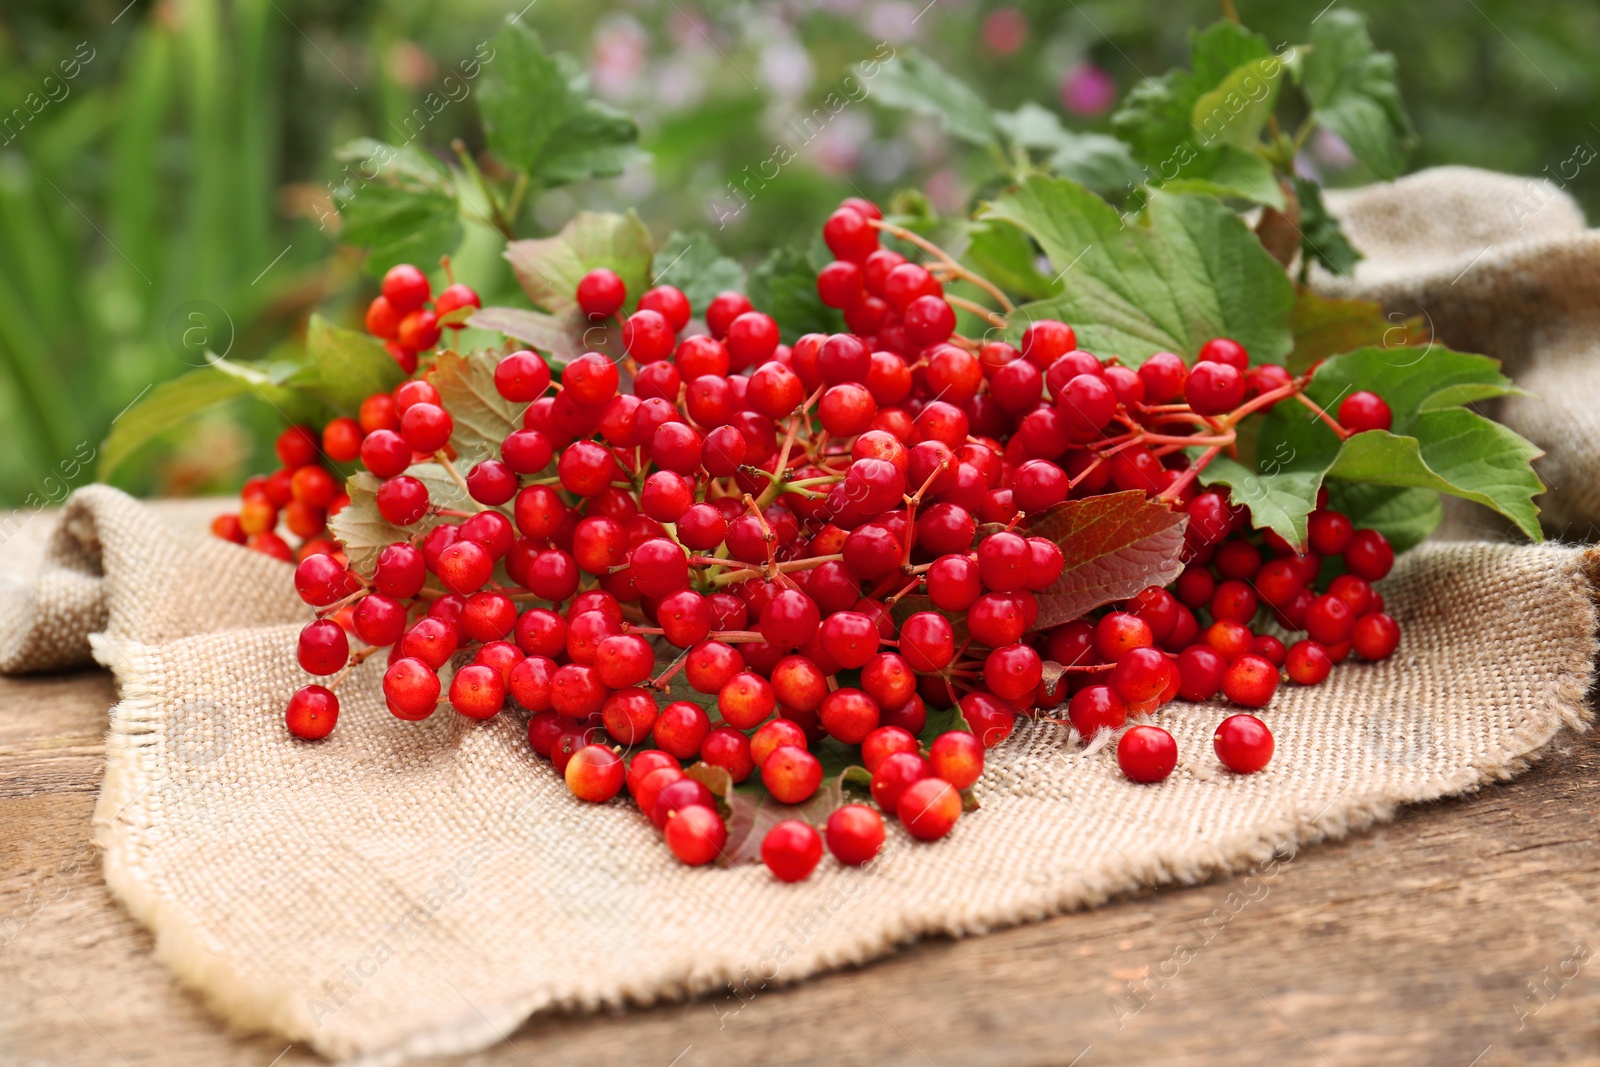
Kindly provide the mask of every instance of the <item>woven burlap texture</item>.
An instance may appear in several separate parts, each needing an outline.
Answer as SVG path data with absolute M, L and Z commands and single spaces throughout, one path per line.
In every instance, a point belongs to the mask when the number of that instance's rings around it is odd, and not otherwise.
M 1366 256 L 1348 281 L 1317 273 L 1316 284 L 1323 292 L 1380 301 L 1397 324 L 1407 316 L 1421 316 L 1439 341 L 1456 349 L 1493 355 L 1530 396 L 1508 398 L 1490 412 L 1549 453 L 1537 466 L 1550 490 L 1538 499 L 1546 528 L 1565 538 L 1592 539 L 1600 519 L 1600 230 L 1588 230 L 1580 207 L 1551 181 L 1445 166 L 1359 190 L 1329 194 L 1329 206 L 1341 217 L 1349 239 Z
M 122 700 L 113 710 L 96 831 L 110 888 L 155 933 L 157 955 L 231 1023 L 273 1030 L 331 1056 L 375 1063 L 487 1046 L 539 1009 L 633 1003 L 782 982 L 881 955 L 921 935 L 978 933 L 1170 881 L 1193 881 L 1388 817 L 1397 805 L 1458 794 L 1515 773 L 1564 727 L 1582 728 L 1595 641 L 1589 557 L 1570 547 L 1434 544 L 1406 555 L 1382 590 L 1406 629 L 1400 653 L 1383 665 L 1349 664 L 1320 688 L 1286 687 L 1263 714 L 1277 735 L 1277 756 L 1265 773 L 1241 778 L 1220 769 L 1209 743 L 1221 706 L 1169 705 L 1158 716 L 1180 745 L 1179 770 L 1159 787 L 1128 784 L 1107 748 L 1086 751 L 1060 726 L 1027 724 L 991 754 L 978 812 L 939 845 L 918 846 L 893 826 L 885 856 L 864 872 L 825 862 L 807 883 L 779 886 L 759 867 L 690 870 L 677 865 L 646 820 L 621 801 L 598 807 L 579 803 L 526 744 L 524 716 L 512 712 L 479 724 L 445 711 L 414 725 L 384 711 L 376 660 L 347 679 L 339 729 L 317 745 L 293 741 L 282 728 L 282 703 L 307 677 L 294 665 L 295 634 L 309 612 L 293 595 L 286 566 L 209 538 L 193 504 L 175 512 L 96 485 L 73 496 L 39 561 L 15 538 L 4 560 L 0 670 L 68 667 L 93 655 L 115 671 Z

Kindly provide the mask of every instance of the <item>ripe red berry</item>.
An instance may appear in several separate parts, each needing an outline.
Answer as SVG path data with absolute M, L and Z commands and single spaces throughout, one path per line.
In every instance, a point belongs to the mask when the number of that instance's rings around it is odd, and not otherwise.
M 566 764 L 564 777 L 569 790 L 581 800 L 597 803 L 608 801 L 620 791 L 624 782 L 625 768 L 620 758 L 608 748 L 598 744 L 591 744 L 575 752 Z
M 1365 614 L 1356 619 L 1351 632 L 1350 641 L 1355 651 L 1364 659 L 1374 661 L 1388 658 L 1397 648 L 1400 638 L 1400 628 L 1392 617 L 1380 611 Z
M 1138 369 L 1138 374 L 1145 390 L 1145 402 L 1154 405 L 1169 403 L 1183 396 L 1188 376 L 1188 370 L 1182 359 L 1173 353 L 1161 352 L 1151 355 Z
M 1195 412 L 1202 415 L 1218 415 L 1238 407 L 1244 400 L 1244 382 L 1241 373 L 1229 364 L 1214 362 L 1197 362 L 1191 371 L 1185 386 L 1185 397 Z
M 325 619 L 310 623 L 300 632 L 297 648 L 297 656 L 300 666 L 309 673 L 322 676 L 334 674 L 344 667 L 349 657 L 348 639 L 343 628 L 331 620 Z
M 817 758 L 805 749 L 790 745 L 784 745 L 772 750 L 761 764 L 762 783 L 779 803 L 798 804 L 810 798 L 821 784 L 824 770 Z
M 966 731 L 954 730 L 945 733 L 936 738 L 930 747 L 928 759 L 934 775 L 950 783 L 958 789 L 965 789 L 974 785 L 981 776 L 984 765 L 984 747 L 975 735 Z
M 829 817 L 825 831 L 827 848 L 841 863 L 851 866 L 861 866 L 875 858 L 881 849 L 887 833 L 881 816 L 871 808 L 861 804 L 848 804 L 837 809 Z
M 305 740 L 317 740 L 327 736 L 336 725 L 339 711 L 339 704 L 336 694 L 321 685 L 308 685 L 296 691 L 289 700 L 285 714 L 286 727 L 293 736 Z
M 1238 773 L 1245 774 L 1253 773 L 1266 767 L 1274 754 L 1274 738 L 1263 721 L 1250 714 L 1237 714 L 1224 719 L 1215 732 L 1213 740 L 1216 754 L 1225 766 Z
M 1385 578 L 1394 565 L 1394 550 L 1382 533 L 1376 530 L 1364 529 L 1355 532 L 1343 554 L 1344 563 L 1350 572 L 1370 582 Z
M 1118 763 L 1125 776 L 1137 783 L 1152 783 L 1162 781 L 1170 775 L 1176 764 L 1177 748 L 1175 740 L 1168 731 L 1154 725 L 1140 725 L 1127 730 L 1119 740 L 1117 748 Z
M 1127 719 L 1127 704 L 1116 690 L 1107 685 L 1090 685 L 1074 694 L 1068 704 L 1068 717 L 1079 734 L 1086 741 L 1102 728 L 1113 730 L 1120 729 Z
M 1345 397 L 1338 408 L 1338 421 L 1347 430 L 1353 433 L 1375 430 L 1389 430 L 1392 425 L 1392 413 L 1386 402 L 1376 394 L 1368 391 L 1357 391 Z
M 381 286 L 383 297 L 395 312 L 404 315 L 421 308 L 431 294 L 431 287 L 426 276 L 419 268 L 409 264 L 400 264 L 389 269 L 384 276 Z
M 1276 691 L 1279 681 L 1278 667 L 1265 657 L 1252 653 L 1248 653 L 1238 657 L 1230 663 L 1223 677 L 1222 688 L 1224 695 L 1234 703 L 1253 708 L 1265 706 Z
M 488 666 L 474 664 L 463 667 L 456 672 L 452 680 L 449 695 L 450 703 L 460 713 L 472 719 L 487 719 L 498 713 L 504 707 L 505 695 L 505 685 L 499 671 Z
M 679 861 L 691 866 L 704 865 L 720 855 L 726 843 L 727 831 L 725 822 L 715 811 L 705 805 L 691 805 L 677 811 L 668 821 L 665 828 L 665 841 Z
M 952 784 L 936 777 L 929 777 L 910 784 L 899 797 L 895 810 L 908 832 L 918 840 L 929 841 L 946 836 L 951 830 L 961 814 L 962 802 L 959 792 Z
M 406 657 L 394 661 L 388 668 L 384 676 L 382 686 L 390 710 L 396 717 L 411 721 L 421 720 L 431 715 L 436 708 L 442 685 L 434 669 L 418 658 Z
M 605 268 L 597 268 L 587 273 L 579 282 L 575 296 L 579 306 L 586 316 L 592 319 L 607 318 L 616 313 L 624 304 L 626 297 L 626 287 L 622 279 L 615 272 Z
M 806 823 L 791 819 L 779 822 L 768 830 L 761 844 L 761 859 L 775 877 L 784 882 L 796 882 L 808 878 L 822 857 L 823 845 L 821 837 L 815 829 Z
M 1323 556 L 1342 554 L 1349 545 L 1354 530 L 1350 518 L 1339 512 L 1318 510 L 1308 517 L 1308 542 L 1312 551 Z
M 868 219 L 853 208 L 841 208 L 828 217 L 823 227 L 824 240 L 830 250 L 839 259 L 862 264 L 879 246 L 877 231 L 871 227 Z
M 656 311 L 663 316 L 674 331 L 679 331 L 688 325 L 692 315 L 692 308 L 686 295 L 677 287 L 669 285 L 658 285 L 641 295 L 638 305 L 640 309 Z
M 1300 685 L 1314 685 L 1326 680 L 1334 664 L 1321 645 L 1311 640 L 1301 640 L 1288 647 L 1285 663 L 1285 670 L 1291 680 Z

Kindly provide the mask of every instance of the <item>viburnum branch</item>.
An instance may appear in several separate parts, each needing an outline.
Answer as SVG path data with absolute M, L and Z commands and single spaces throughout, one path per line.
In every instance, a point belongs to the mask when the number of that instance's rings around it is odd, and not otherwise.
M 881 219 L 868 220 L 872 226 L 910 243 L 936 257 L 943 264 L 948 272 L 970 282 L 993 296 L 1006 313 L 1014 311 L 1016 307 L 1003 292 L 991 282 L 960 264 L 941 248 L 932 242 L 897 225 Z
M 1000 329 L 1006 329 L 1009 324 L 1006 318 L 975 302 L 956 295 L 946 294 L 944 298 L 951 306 L 961 308 L 981 317 L 991 326 Z
M 1294 394 L 1295 399 L 1307 407 L 1337 435 L 1341 441 L 1350 437 L 1351 433 L 1342 426 L 1319 405 L 1302 392 Z

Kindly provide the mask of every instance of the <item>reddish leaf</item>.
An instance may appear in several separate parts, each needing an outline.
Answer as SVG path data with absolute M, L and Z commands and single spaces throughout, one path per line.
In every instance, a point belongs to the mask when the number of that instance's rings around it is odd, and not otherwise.
M 1069 622 L 1102 605 L 1129 598 L 1150 585 L 1164 585 L 1175 579 L 1182 569 L 1180 555 L 1186 516 L 1150 499 L 1137 490 L 1067 501 L 1050 509 L 1031 525 L 1030 534 L 1050 539 L 1060 547 L 1067 563 L 1060 579 L 1037 597 L 1040 611 L 1034 629 L 1043 630 Z

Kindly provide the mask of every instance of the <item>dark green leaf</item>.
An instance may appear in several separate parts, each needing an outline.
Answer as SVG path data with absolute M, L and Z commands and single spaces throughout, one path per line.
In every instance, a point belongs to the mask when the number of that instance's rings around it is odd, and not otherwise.
M 1300 228 L 1302 239 L 1302 256 L 1316 260 L 1323 268 L 1336 275 L 1349 277 L 1357 263 L 1362 257 L 1345 236 L 1337 218 L 1327 211 L 1322 199 L 1320 187 L 1313 181 L 1297 177 L 1292 179 L 1300 207 Z
M 1199 481 L 1206 485 L 1225 485 L 1231 487 L 1230 499 L 1233 504 L 1248 507 L 1254 528 L 1272 529 L 1287 541 L 1296 545 L 1305 543 L 1307 518 L 1314 505 L 1323 475 L 1319 470 L 1283 470 L 1256 472 L 1225 456 L 1218 456 L 1199 474 Z
M 1323 477 L 1360 483 L 1439 491 L 1484 504 L 1511 519 L 1532 539 L 1541 537 L 1533 498 L 1545 489 L 1530 465 L 1540 450 L 1510 430 L 1457 405 L 1517 392 L 1493 359 L 1434 347 L 1419 353 L 1406 349 L 1366 348 L 1327 359 L 1318 367 L 1306 395 L 1325 409 L 1335 408 L 1342 397 L 1356 390 L 1369 390 L 1383 397 L 1393 414 L 1392 430 L 1362 432 L 1340 442 L 1333 431 L 1297 404 L 1279 404 L 1268 418 L 1258 445 L 1262 466 L 1270 456 L 1283 470 L 1314 473 L 1318 485 Z
M 632 209 L 625 214 L 579 212 L 555 237 L 510 242 L 505 254 L 524 290 L 535 305 L 558 316 L 577 308 L 576 291 L 579 281 L 592 269 L 604 267 L 615 271 L 623 281 L 629 306 L 635 302 L 649 284 L 652 250 L 650 233 Z
M 672 285 L 683 291 L 695 312 L 702 315 L 712 299 L 725 290 L 743 291 L 746 283 L 745 271 L 737 262 L 721 255 L 712 240 L 705 235 L 674 232 L 655 254 L 652 266 L 653 285 Z
M 1203 148 L 1225 143 L 1248 151 L 1258 143 L 1261 132 L 1275 108 L 1279 86 L 1286 70 L 1286 66 L 1273 55 L 1251 58 L 1230 71 L 1220 82 L 1197 98 L 1191 112 L 1192 137 Z
M 969 242 L 964 256 L 965 264 L 1007 292 L 1027 300 L 1041 300 L 1055 295 L 1061 291 L 1061 283 L 1040 271 L 1037 263 L 1042 258 L 1029 237 L 1016 227 L 1008 224 L 979 222 L 968 225 Z
M 510 22 L 494 37 L 495 61 L 485 69 L 477 100 L 491 150 L 503 161 L 522 170 L 543 185 L 552 186 L 596 176 L 617 175 L 627 163 L 644 156 L 637 146 L 637 127 L 629 117 L 590 97 L 579 65 L 567 57 L 546 53 L 538 34 L 521 22 Z
M 1270 164 L 1258 155 L 1227 144 L 1199 152 L 1180 172 L 1184 176 L 1156 183 L 1169 193 L 1189 193 L 1250 202 L 1282 209 L 1286 203 L 1282 188 Z
M 1302 87 L 1313 109 L 1312 117 L 1345 140 L 1354 155 L 1380 178 L 1393 178 L 1401 172 L 1415 133 L 1402 104 L 1396 80 L 1397 61 L 1392 54 L 1375 52 L 1363 14 L 1343 8 L 1327 11 L 1312 27 L 1310 47 L 1303 63 Z
M 872 83 L 874 99 L 885 105 L 939 118 L 948 132 L 960 139 L 977 146 L 996 141 L 998 130 L 988 105 L 974 90 L 948 73 L 927 57 L 908 49 L 882 65 Z
M 379 276 L 396 264 L 410 262 L 426 267 L 457 248 L 462 238 L 458 192 L 448 168 L 414 145 L 397 147 L 363 137 L 344 146 L 335 157 L 346 164 L 334 197 L 343 223 L 341 241 L 370 249 L 364 266 L 368 272 Z
M 814 332 L 829 333 L 838 332 L 842 327 L 842 319 L 838 312 L 823 304 L 816 290 L 816 271 L 803 256 L 791 250 L 779 248 L 774 250 L 749 274 L 748 295 L 753 305 L 769 314 L 779 323 L 783 341 L 791 344 L 801 335 Z
M 1081 186 L 1062 179 L 1032 178 L 984 210 L 982 218 L 1013 223 L 1034 237 L 1066 283 L 1060 296 L 1025 306 L 1013 319 L 1017 334 L 1032 319 L 1050 317 L 1072 323 L 1084 348 L 1103 355 L 1117 355 L 1134 367 L 1156 351 L 1172 351 L 1190 358 L 1206 340 L 1225 335 L 1244 345 L 1255 362 L 1281 360 L 1292 344 L 1288 318 L 1295 297 L 1292 283 L 1244 223 L 1214 199 L 1152 192 L 1146 216 L 1131 226 L 1111 206 Z
M 1231 20 L 1223 19 L 1190 33 L 1190 65 L 1200 92 L 1212 90 L 1246 63 L 1263 60 L 1273 55 L 1271 47 L 1265 37 Z

